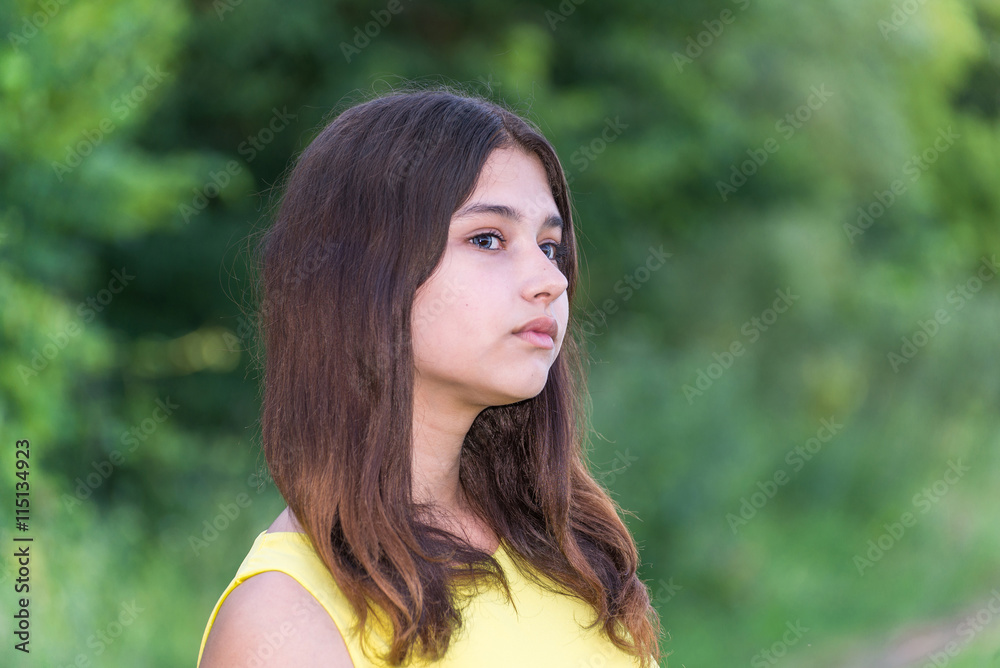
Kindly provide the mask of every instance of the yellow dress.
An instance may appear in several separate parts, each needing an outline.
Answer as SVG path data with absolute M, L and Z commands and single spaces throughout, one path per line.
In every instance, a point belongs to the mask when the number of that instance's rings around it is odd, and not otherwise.
M 434 664 L 421 660 L 411 661 L 407 666 L 498 668 L 564 667 L 571 668 L 635 668 L 639 660 L 613 645 L 598 625 L 586 631 L 582 626 L 591 623 L 595 617 L 593 609 L 577 599 L 547 591 L 525 578 L 513 564 L 502 541 L 495 557 L 507 576 L 517 611 L 506 600 L 503 592 L 491 587 L 477 593 L 463 610 L 463 625 L 456 633 L 444 658 Z M 208 636 L 221 605 L 232 590 L 248 578 L 265 571 L 280 571 L 294 578 L 324 607 L 340 631 L 356 668 L 386 668 L 387 664 L 373 662 L 378 658 L 364 656 L 358 637 L 350 633 L 355 618 L 352 609 L 304 533 L 264 531 L 257 537 L 235 576 L 218 601 L 204 631 L 198 658 L 199 665 Z M 366 632 L 376 640 L 369 645 L 381 651 L 388 645 L 372 633 L 371 622 Z

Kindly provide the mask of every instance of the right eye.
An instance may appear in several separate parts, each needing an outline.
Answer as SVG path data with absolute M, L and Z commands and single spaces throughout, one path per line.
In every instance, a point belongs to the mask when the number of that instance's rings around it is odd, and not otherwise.
M 484 250 L 499 250 L 496 248 L 492 248 L 490 242 L 484 247 L 480 242 L 480 240 L 489 239 L 495 239 L 502 243 L 504 240 L 502 236 L 497 232 L 488 232 L 475 235 L 468 240 L 478 247 Z

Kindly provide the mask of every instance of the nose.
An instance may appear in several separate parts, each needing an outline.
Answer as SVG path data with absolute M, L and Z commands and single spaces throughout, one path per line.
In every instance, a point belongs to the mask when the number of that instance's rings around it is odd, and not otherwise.
M 563 294 L 568 286 L 568 280 L 554 260 L 547 256 L 541 247 L 535 246 L 525 263 L 527 266 L 525 270 L 527 278 L 524 280 L 522 294 L 526 300 L 531 301 L 542 298 L 547 305 Z

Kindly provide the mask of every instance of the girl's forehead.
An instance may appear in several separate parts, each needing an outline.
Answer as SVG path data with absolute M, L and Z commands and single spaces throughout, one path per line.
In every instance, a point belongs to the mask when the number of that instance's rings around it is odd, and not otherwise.
M 486 197 L 494 198 L 500 196 L 509 198 L 512 205 L 516 200 L 522 207 L 529 206 L 535 209 L 542 207 L 555 209 L 554 200 L 548 177 L 541 160 L 534 154 L 526 154 L 521 151 L 507 150 L 507 154 L 497 157 L 495 152 L 485 164 L 478 177 L 469 201 L 473 202 Z M 528 205 L 524 204 L 527 199 Z

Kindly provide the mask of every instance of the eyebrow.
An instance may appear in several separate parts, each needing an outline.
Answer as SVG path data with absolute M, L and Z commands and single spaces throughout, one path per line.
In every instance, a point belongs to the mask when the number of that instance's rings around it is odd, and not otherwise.
M 524 222 L 524 216 L 516 209 L 507 205 L 480 203 L 467 205 L 454 215 L 455 218 L 461 218 L 487 214 L 498 215 L 518 223 Z M 559 216 L 549 216 L 543 221 L 541 229 L 544 230 L 556 228 L 562 231 L 564 228 L 564 220 Z

